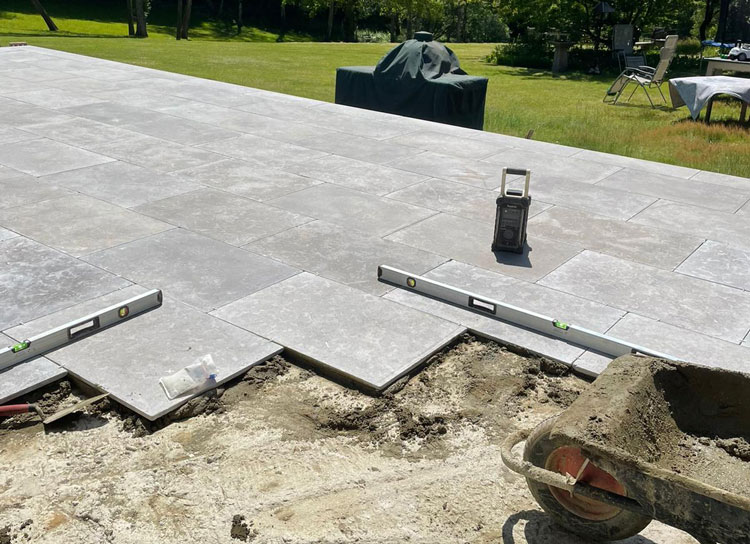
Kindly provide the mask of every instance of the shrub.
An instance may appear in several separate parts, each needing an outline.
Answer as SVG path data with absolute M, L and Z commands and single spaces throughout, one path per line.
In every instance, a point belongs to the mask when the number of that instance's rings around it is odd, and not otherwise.
M 487 56 L 487 61 L 494 64 L 517 67 L 540 68 L 551 68 L 553 57 L 551 50 L 542 42 L 535 42 L 531 43 L 517 42 L 518 43 L 501 44 L 497 45 L 493 51 Z

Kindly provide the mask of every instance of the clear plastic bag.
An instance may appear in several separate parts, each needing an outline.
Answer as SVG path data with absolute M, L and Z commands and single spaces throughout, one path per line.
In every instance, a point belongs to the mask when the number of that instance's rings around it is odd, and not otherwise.
M 199 359 L 195 364 L 188 366 L 169 376 L 162 377 L 159 382 L 165 393 L 170 400 L 199 391 L 203 388 L 210 382 L 214 383 L 218 372 L 215 364 L 210 353 Z

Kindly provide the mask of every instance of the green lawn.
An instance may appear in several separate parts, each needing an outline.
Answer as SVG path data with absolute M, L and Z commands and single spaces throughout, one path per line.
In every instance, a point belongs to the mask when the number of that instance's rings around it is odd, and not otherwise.
M 467 73 L 490 77 L 486 109 L 485 130 L 520 136 L 533 129 L 535 139 L 731 174 L 747 176 L 750 171 L 750 126 L 736 124 L 740 108 L 737 102 L 716 103 L 713 114 L 714 123 L 709 126 L 691 121 L 686 110 L 650 109 L 642 93 L 637 93 L 630 105 L 610 106 L 601 102 L 611 77 L 592 77 L 576 74 L 565 77 L 552 76 L 549 72 L 496 66 L 485 63 L 484 58 L 492 49 L 492 44 L 452 44 Z M 103 27 L 96 31 L 103 37 L 48 36 L 39 17 L 20 14 L 12 25 L 6 25 L 8 13 L 0 12 L 0 46 L 8 41 L 21 40 L 40 46 L 323 100 L 333 101 L 335 67 L 345 65 L 373 65 L 392 46 L 388 44 L 274 43 L 196 39 L 186 42 L 166 39 L 168 28 L 161 34 L 150 28 L 155 37 L 143 40 L 113 37 L 126 33 L 126 25 L 115 22 L 89 22 Z M 37 24 L 36 32 L 23 32 L 31 24 Z M 76 28 L 73 24 L 69 26 L 58 19 L 59 28 Z M 264 37 L 275 42 L 275 34 Z

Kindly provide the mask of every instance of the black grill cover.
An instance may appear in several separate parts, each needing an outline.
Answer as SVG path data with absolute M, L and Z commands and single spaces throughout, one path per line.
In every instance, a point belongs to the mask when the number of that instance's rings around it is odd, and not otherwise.
M 414 39 L 405 41 L 386 54 L 375 67 L 342 67 L 337 69 L 336 88 L 336 103 L 477 129 L 482 130 L 487 82 L 486 78 L 469 76 L 461 69 L 454 53 L 444 45 L 434 41 L 429 33 L 418 32 Z

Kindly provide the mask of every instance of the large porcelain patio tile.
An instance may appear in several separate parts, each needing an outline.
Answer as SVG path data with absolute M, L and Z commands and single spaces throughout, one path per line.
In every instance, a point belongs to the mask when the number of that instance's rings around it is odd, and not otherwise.
M 156 91 L 149 85 L 143 86 L 139 85 L 126 88 L 117 88 L 110 90 L 97 92 L 95 95 L 105 101 L 129 105 L 136 104 L 140 107 L 158 111 L 164 108 L 171 108 L 178 109 L 182 106 L 190 105 L 191 101 Z
M 129 208 L 202 188 L 200 184 L 184 180 L 177 176 L 155 172 L 124 162 L 117 161 L 91 167 L 45 176 L 39 179 L 40 184 L 60 185 L 82 193 L 120 206 Z
M 123 82 L 104 81 L 81 77 L 74 77 L 69 79 L 52 81 L 45 84 L 47 87 L 60 89 L 66 91 L 80 93 L 87 93 L 95 95 L 100 92 L 104 92 L 122 88 Z
M 113 161 L 108 157 L 46 139 L 35 139 L 0 146 L 0 163 L 22 172 L 36 176 L 40 176 L 94 165 Z
M 0 90 L 0 96 L 6 96 L 21 91 L 31 91 L 46 88 L 50 88 L 54 83 L 43 84 L 10 77 L 10 75 L 15 68 L 15 67 L 11 65 L 16 63 L 8 63 L 0 65 L 0 70 L 2 73 L 3 86 Z
M 745 177 L 735 176 L 713 172 L 701 171 L 690 178 L 693 181 L 736 188 L 741 191 L 750 190 L 750 179 Z
M 242 104 L 246 101 L 247 95 L 253 93 L 254 89 L 237 86 L 227 86 L 217 85 L 215 81 L 195 79 L 176 86 L 169 90 L 169 94 L 187 99 L 199 101 L 221 106 L 230 107 Z
M 194 167 L 224 159 L 224 156 L 199 148 L 186 146 L 147 136 L 143 136 L 138 138 L 114 142 L 93 148 L 98 152 L 118 159 L 161 172 L 167 172 Z
M 473 131 L 465 136 L 469 138 L 503 147 L 509 147 L 561 157 L 572 156 L 580 152 L 580 148 L 573 147 L 554 143 L 485 131 Z
M 249 199 L 212 188 L 206 188 L 153 202 L 134 208 L 138 212 L 188 229 L 194 232 L 237 246 L 292 228 L 312 220 L 311 218 L 296 214 Z
M 508 147 L 484 142 L 467 138 L 427 131 L 420 131 L 397 136 L 387 140 L 387 142 L 412 147 L 426 151 L 433 151 L 452 156 L 474 159 L 480 159 L 491 156 L 508 149 Z
M 323 138 L 330 134 L 334 134 L 335 131 L 320 127 L 287 120 L 282 120 L 260 115 L 231 110 L 232 114 L 230 118 L 222 121 L 220 126 L 237 131 L 273 140 L 295 144 L 314 137 Z
M 424 275 L 429 278 L 488 298 L 507 303 L 601 332 L 607 331 L 625 312 L 554 290 L 455 261 L 449 261 Z M 402 289 L 395 289 L 384 296 L 389 299 L 464 325 L 480 334 L 505 343 L 510 343 L 567 363 L 572 363 L 584 350 L 577 346 L 461 308 Z
M 382 389 L 420 364 L 463 332 L 465 328 L 456 324 L 335 282 L 307 273 L 302 273 L 213 312 L 216 316 L 278 343 L 327 370 L 377 390 Z
M 597 162 L 604 164 L 636 169 L 654 173 L 683 178 L 687 179 L 698 173 L 697 169 L 629 157 L 589 150 L 579 150 L 574 156 L 575 158 L 584 159 Z
M 409 158 L 390 162 L 388 166 L 416 173 L 462 183 L 490 190 L 500 187 L 501 181 L 502 167 L 483 161 L 448 156 L 432 152 L 425 152 Z
M 0 124 L 0 145 L 24 141 L 37 138 L 40 136 L 28 131 L 19 129 L 8 125 Z
M 164 289 L 165 294 L 205 311 L 210 311 L 298 273 L 296 269 L 215 240 L 181 229 L 175 229 L 87 256 L 86 260 L 98 266 L 150 288 Z
M 21 236 L 17 236 L 0 242 L 0 293 L 4 293 L 0 300 L 0 329 L 5 329 L 59 310 L 81 301 L 128 286 L 130 282 Z
M 371 236 L 383 236 L 433 215 L 434 211 L 331 184 L 322 184 L 269 201 L 268 203 L 301 215 L 323 220 L 360 231 Z
M 0 228 L 0 241 L 9 240 L 7 239 L 13 238 L 18 236 L 18 234 L 12 231 L 10 231 L 6 229 Z
M 70 107 L 59 110 L 70 115 L 87 119 L 115 126 L 122 126 L 138 122 L 144 122 L 156 115 L 153 111 L 133 105 L 102 101 L 102 102 Z
M 147 120 L 125 125 L 127 129 L 165 140 L 187 145 L 195 145 L 223 140 L 239 136 L 239 133 L 214 126 L 167 115 L 154 113 L 153 117 Z
M 692 363 L 742 372 L 750 373 L 750 348 L 710 337 L 703 334 L 630 313 L 611 328 L 607 334 L 651 350 L 655 350 Z M 574 369 L 589 375 L 597 375 L 606 368 L 611 359 L 592 352 L 586 352 L 574 364 Z
M 265 167 L 283 168 L 291 164 L 304 162 L 324 156 L 323 152 L 252 135 L 246 134 L 239 137 L 201 145 L 201 149 L 211 150 L 229 157 L 254 162 Z
M 592 184 L 542 176 L 537 178 L 532 174 L 530 185 L 530 192 L 532 199 L 536 198 L 548 203 L 576 209 L 617 219 L 627 220 L 656 201 L 656 198 Z M 515 188 L 521 188 L 521 181 L 515 181 L 510 185 Z
M 731 214 L 694 206 L 666 201 L 658 201 L 630 220 L 636 223 L 666 229 L 716 241 L 740 248 L 750 249 L 750 223 L 742 211 L 736 214 Z
M 444 262 L 445 258 L 404 245 L 354 231 L 322 221 L 315 221 L 258 241 L 244 247 L 249 250 L 373 294 L 380 295 L 388 291 L 390 287 L 378 281 L 376 271 L 378 266 L 385 263 L 420 274 L 425 272 Z
M 5 95 L 10 98 L 49 109 L 56 109 L 77 106 L 99 102 L 103 102 L 103 99 L 77 92 L 66 91 L 59 89 L 46 88 L 46 89 L 29 90 Z
M 122 142 L 128 139 L 136 139 L 142 136 L 138 133 L 118 127 L 80 118 L 73 118 L 66 120 L 25 126 L 25 130 L 38 136 L 44 137 L 77 147 L 89 149 L 115 141 Z
M 315 149 L 371 163 L 382 164 L 417 155 L 420 151 L 412 148 L 342 133 L 328 134 L 324 138 L 316 137 L 304 140 L 298 144 L 311 149 Z
M 735 211 L 750 199 L 750 185 L 744 190 L 735 189 L 730 187 L 724 187 L 629 169 L 624 169 L 597 183 L 602 187 L 608 187 L 668 200 L 731 213 Z
M 616 166 L 604 165 L 596 162 L 567 157 L 556 156 L 545 153 L 516 149 L 510 149 L 483 159 L 500 167 L 519 168 L 532 170 L 532 184 L 537 177 L 552 178 L 556 180 L 566 180 L 583 183 L 594 183 L 607 177 L 620 169 Z
M 292 165 L 285 169 L 297 174 L 381 196 L 426 179 L 424 175 L 415 174 L 380 165 L 369 163 L 335 155 L 329 155 L 318 159 Z
M 0 371 L 0 405 L 4 404 L 13 399 L 58 380 L 67 375 L 67 371 L 58 365 L 43 357 L 41 357 L 4 369 Z M 18 341 L 0 333 L 0 349 L 14 344 Z
M 83 255 L 130 241 L 173 228 L 173 226 L 162 222 L 84 195 L 71 195 L 21 206 L 0 210 L 0 225 L 4 226 L 47 245 L 75 256 Z
M 682 327 L 731 342 L 740 343 L 750 327 L 750 293 L 676 273 L 589 251 L 585 251 L 545 277 L 539 283 L 555 289 Z
M 12 73 L 14 78 L 20 79 L 32 82 L 48 82 L 58 80 L 66 79 L 74 77 L 74 75 L 57 70 L 43 70 L 25 63 L 25 67 L 19 68 L 13 68 Z
M 15 177 L 4 179 L 2 177 L 2 172 L 0 172 L 0 210 L 23 206 L 46 200 L 72 195 L 73 192 L 65 188 L 51 184 L 42 183 L 32 176 L 21 174 Z
M 482 221 L 494 223 L 497 209 L 496 200 L 499 195 L 495 192 L 467 185 L 434 178 L 410 186 L 402 190 L 389 194 L 388 198 L 413 204 L 478 221 Z M 532 199 L 529 215 L 532 217 L 551 206 L 548 204 Z
M 567 208 L 555 206 L 530 219 L 527 232 L 550 239 L 559 238 L 582 246 L 592 250 L 653 266 L 670 270 L 678 266 L 704 241 L 700 238 L 667 230 L 643 226 L 632 222 L 626 222 Z
M 678 267 L 676 271 L 687 275 L 738 288 L 750 292 L 750 251 L 736 248 L 712 241 L 707 241 L 699 248 Z
M 491 248 L 494 232 L 494 224 L 478 222 L 446 214 L 440 214 L 388 236 L 388 239 L 506 275 L 530 281 L 538 280 L 577 254 L 583 248 L 561 242 L 530 236 L 526 245 L 524 253 L 493 252 Z
M 34 179 L 34 177 L 14 169 L 4 166 L 0 165 L 0 181 L 8 180 L 23 179 L 30 180 Z
M 50 354 L 51 359 L 66 368 L 75 377 L 99 389 L 109 393 L 111 398 L 150 420 L 154 420 L 174 410 L 198 393 L 189 394 L 169 401 L 159 383 L 159 379 L 194 363 L 204 355 L 211 355 L 217 369 L 215 387 L 245 372 L 251 367 L 279 353 L 282 347 L 230 324 L 205 314 L 166 296 L 161 307 L 88 338 L 84 341 L 67 346 Z M 97 301 L 98 307 L 105 307 L 109 303 L 104 299 Z M 83 309 L 72 308 L 77 315 L 86 314 Z M 111 303 L 118 303 L 119 297 L 109 297 Z
M 221 161 L 198 167 L 180 171 L 174 173 L 182 178 L 214 187 L 230 192 L 234 194 L 259 201 L 264 201 L 275 198 L 323 183 L 321 181 L 280 170 L 261 166 L 255 162 L 248 162 L 237 159 L 227 159 Z

